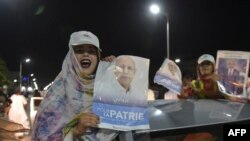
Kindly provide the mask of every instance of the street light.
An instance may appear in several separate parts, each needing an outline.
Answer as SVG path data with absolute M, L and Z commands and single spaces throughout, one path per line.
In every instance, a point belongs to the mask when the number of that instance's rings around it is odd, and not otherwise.
M 31 73 L 29 78 L 28 76 L 28 86 L 32 86 L 31 79 L 34 78 L 34 73 Z
M 20 68 L 19 75 L 20 79 L 19 77 L 20 81 L 20 88 L 22 88 L 22 64 L 24 60 L 26 62 L 24 63 L 29 63 L 30 62 L 30 58 L 26 58 L 26 59 L 20 61 Z
M 167 50 L 167 58 L 170 59 L 170 49 L 169 44 L 170 46 L 169 35 L 169 19 L 166 13 L 162 13 L 161 11 L 162 15 L 164 15 L 166 18 L 166 36 L 167 48 L 166 52 Z M 160 7 L 158 5 L 154 4 L 150 6 L 150 9 L 151 13 L 156 14 L 160 13 Z
M 180 63 L 181 61 L 181 59 L 180 58 L 176 58 L 175 61 L 176 63 Z

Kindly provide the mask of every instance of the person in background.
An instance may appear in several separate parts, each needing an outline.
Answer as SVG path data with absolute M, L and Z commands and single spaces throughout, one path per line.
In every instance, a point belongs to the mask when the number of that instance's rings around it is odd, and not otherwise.
M 15 92 L 10 98 L 12 101 L 8 116 L 10 121 L 12 121 L 23 125 L 24 128 L 29 129 L 30 129 L 29 119 L 26 112 L 27 106 L 27 101 L 25 97 L 23 96 L 19 87 L 16 87 L 15 90 Z
M 204 54 L 200 56 L 197 62 L 197 78 L 196 80 L 192 80 L 191 85 L 187 88 L 183 89 L 181 96 L 182 97 L 194 97 L 199 99 L 206 98 L 215 99 L 219 98 L 223 98 L 223 97 L 220 93 L 218 87 L 217 82 L 219 78 L 217 74 L 215 74 L 215 60 L 213 56 L 209 54 Z
M 96 35 L 88 31 L 79 31 L 71 34 L 69 42 L 69 50 L 63 62 L 62 69 L 61 71 L 54 81 L 40 105 L 35 120 L 32 135 L 32 140 L 37 141 L 39 140 L 44 141 L 60 141 L 65 140 L 69 141 L 78 140 L 89 140 L 93 141 L 112 140 L 118 133 L 115 131 L 103 129 L 98 129 L 97 126 L 100 118 L 90 111 L 92 106 L 94 82 L 95 80 L 95 75 L 100 57 L 101 50 L 99 45 L 99 41 Z M 108 57 L 107 61 L 113 58 Z
M 17 124 L 19 123 L 13 122 L 8 120 L 8 113 L 11 106 L 12 100 L 8 98 L 6 94 L 2 93 L 1 88 L 0 86 L 0 140 L 3 141 L 30 141 L 30 139 L 28 135 L 26 136 L 25 134 L 27 133 L 28 134 L 30 130 L 22 126 L 24 125 L 21 124 Z
M 209 54 L 203 54 L 198 58 L 197 65 L 197 79 L 191 81 L 191 84 L 189 79 L 187 83 L 188 84 L 184 84 L 180 98 L 189 98 L 208 99 L 214 99 L 223 98 L 219 91 L 217 83 L 218 77 L 215 73 L 215 60 L 213 56 Z M 201 141 L 205 140 L 214 141 L 216 140 L 216 136 L 209 132 L 200 132 L 198 133 L 188 134 L 184 136 L 184 141 L 194 140 Z
M 11 103 L 12 103 L 12 100 L 10 99 L 3 93 L 2 88 L 1 86 L 0 88 L 0 117 L 7 119 L 8 119 L 8 115 Z

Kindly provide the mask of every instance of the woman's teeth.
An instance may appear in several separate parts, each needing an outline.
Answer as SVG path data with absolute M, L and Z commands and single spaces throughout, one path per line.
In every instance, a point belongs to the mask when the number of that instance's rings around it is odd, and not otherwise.
M 87 59 L 85 59 L 81 61 L 81 64 L 82 68 L 86 68 L 90 67 L 91 63 L 91 61 Z

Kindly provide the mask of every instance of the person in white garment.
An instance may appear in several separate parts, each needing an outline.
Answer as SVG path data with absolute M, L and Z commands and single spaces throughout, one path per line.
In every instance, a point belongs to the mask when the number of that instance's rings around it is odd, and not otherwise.
M 26 112 L 27 102 L 26 98 L 23 96 L 19 87 L 18 86 L 15 90 L 15 93 L 9 98 L 13 101 L 12 102 L 9 112 L 9 120 L 14 122 L 17 123 L 22 124 L 24 128 L 29 129 L 30 129 L 30 126 L 28 117 Z

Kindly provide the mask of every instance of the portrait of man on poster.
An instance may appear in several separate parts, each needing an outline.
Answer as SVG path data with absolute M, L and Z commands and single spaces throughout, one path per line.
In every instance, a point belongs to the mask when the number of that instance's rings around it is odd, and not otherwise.
M 94 99 L 103 103 L 107 103 L 130 106 L 142 106 L 147 104 L 147 98 L 148 76 L 148 69 L 149 63 L 147 59 L 141 59 L 143 58 L 127 55 L 118 56 L 110 65 L 104 62 L 100 63 L 98 68 L 95 85 L 96 88 L 94 92 Z

